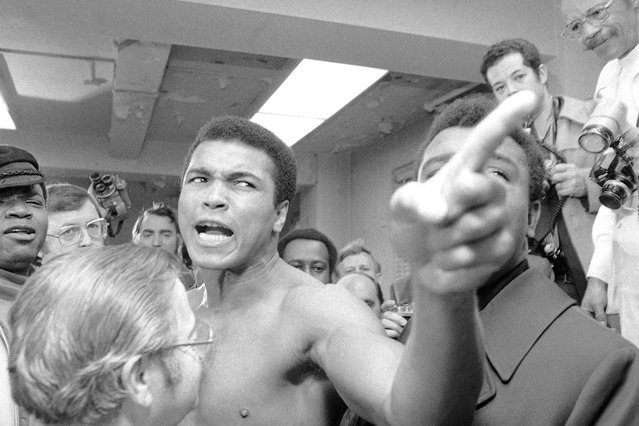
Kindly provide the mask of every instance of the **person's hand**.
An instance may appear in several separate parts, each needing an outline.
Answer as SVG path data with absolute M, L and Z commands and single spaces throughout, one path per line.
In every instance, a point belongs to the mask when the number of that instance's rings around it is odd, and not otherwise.
M 406 319 L 393 310 L 397 307 L 395 300 L 386 300 L 382 305 L 382 316 L 381 321 L 387 336 L 394 339 L 397 339 L 403 330 L 407 323 Z
M 607 283 L 597 278 L 589 277 L 588 280 L 587 288 L 581 303 L 581 308 L 585 311 L 601 324 L 607 327 L 607 319 L 605 311 L 607 304 Z
M 587 193 L 586 175 L 578 168 L 574 164 L 568 163 L 557 163 L 550 170 L 550 175 L 551 181 L 555 186 L 558 196 L 584 197 Z
M 444 293 L 474 290 L 483 283 L 490 273 L 498 269 L 510 253 L 515 250 L 515 239 L 506 226 L 511 212 L 506 210 L 504 201 L 505 191 L 501 183 L 483 172 L 484 165 L 507 135 L 515 129 L 519 128 L 535 107 L 536 97 L 531 91 L 520 91 L 505 100 L 472 130 L 462 148 L 432 177 L 424 182 L 411 182 L 399 188 L 393 195 L 390 202 L 391 234 L 395 250 L 399 256 L 408 261 L 420 277 L 419 281 L 435 292 Z M 456 280 L 439 280 L 430 278 L 435 270 L 452 271 L 473 268 L 475 273 Z

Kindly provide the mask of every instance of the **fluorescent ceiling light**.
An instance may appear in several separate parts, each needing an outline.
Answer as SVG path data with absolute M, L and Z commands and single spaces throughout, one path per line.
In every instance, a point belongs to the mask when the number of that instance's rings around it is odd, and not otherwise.
M 304 59 L 295 69 L 255 115 L 251 120 L 269 129 L 290 146 L 302 138 L 350 102 L 361 93 L 386 74 L 386 70 Z
M 5 100 L 0 92 L 0 129 L 16 130 L 15 125 L 9 112 Z

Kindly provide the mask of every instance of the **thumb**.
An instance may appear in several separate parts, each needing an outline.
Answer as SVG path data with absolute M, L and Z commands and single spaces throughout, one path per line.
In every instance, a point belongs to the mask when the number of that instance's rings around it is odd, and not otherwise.
M 396 301 L 391 299 L 384 301 L 382 305 L 381 304 L 381 309 L 383 312 L 391 310 L 396 306 Z
M 593 305 L 593 311 L 594 319 L 601 324 L 606 326 L 607 324 L 607 318 L 603 306 L 599 305 L 595 305 L 594 307 Z

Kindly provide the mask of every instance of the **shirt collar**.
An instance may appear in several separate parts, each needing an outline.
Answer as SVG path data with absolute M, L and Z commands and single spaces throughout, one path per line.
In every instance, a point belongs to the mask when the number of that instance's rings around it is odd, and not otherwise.
M 523 272 L 530 267 L 526 258 L 512 269 L 494 279 L 491 279 L 491 283 L 480 288 L 477 292 L 479 307 L 480 310 L 490 303 L 491 300 L 507 285 Z
M 636 45 L 625 57 L 618 59 L 618 63 L 621 68 L 639 68 L 639 45 Z
M 545 140 L 546 136 L 548 133 L 554 120 L 553 101 L 552 96 L 545 96 L 543 105 L 541 110 L 534 120 L 534 127 L 538 137 L 541 140 Z

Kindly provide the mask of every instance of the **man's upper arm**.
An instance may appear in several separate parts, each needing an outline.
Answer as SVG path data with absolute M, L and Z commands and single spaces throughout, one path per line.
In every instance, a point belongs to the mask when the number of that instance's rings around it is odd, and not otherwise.
M 301 289 L 291 302 L 303 323 L 303 327 L 309 334 L 311 341 L 309 354 L 312 360 L 322 368 L 334 385 L 339 394 L 350 407 L 370 420 L 379 420 L 390 393 L 402 350 L 402 345 L 386 336 L 380 321 L 366 304 L 344 289 L 334 285 L 328 285 L 321 288 L 311 288 Z

